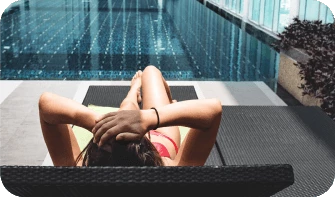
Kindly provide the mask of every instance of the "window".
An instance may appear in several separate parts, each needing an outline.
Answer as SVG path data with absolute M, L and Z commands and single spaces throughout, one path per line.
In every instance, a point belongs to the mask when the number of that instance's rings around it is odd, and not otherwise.
M 260 6 L 261 0 L 253 0 L 252 2 L 252 6 L 251 19 L 256 22 L 259 23 L 260 15 Z
M 232 10 L 236 12 L 237 10 L 237 4 L 236 6 L 237 0 L 230 0 L 231 2 L 231 6 Z
M 244 10 L 244 0 L 239 0 L 239 13 L 242 14 Z
M 290 9 L 290 4 L 292 0 L 281 0 L 280 3 L 279 17 L 278 28 L 278 32 L 282 32 L 283 31 L 285 26 L 289 25 Z
M 274 3 L 276 3 L 272 0 L 265 0 L 264 13 L 264 26 L 272 30 L 273 20 L 274 16 L 273 12 L 274 14 Z
M 225 0 L 224 7 L 229 9 L 230 10 L 231 10 L 230 1 L 231 0 Z
M 334 16 L 332 12 L 328 6 L 326 16 L 326 23 L 334 23 Z
M 327 14 L 327 6 L 326 5 L 321 3 L 320 5 L 319 20 L 323 20 L 321 21 L 326 22 Z
M 319 18 L 319 12 L 320 2 L 316 0 L 307 0 L 306 4 L 305 19 L 308 20 L 318 20 Z
M 305 15 L 306 5 L 306 0 L 300 0 L 299 5 L 299 18 L 301 19 L 305 19 Z
M 302 20 L 322 20 L 323 23 L 334 23 L 334 18 L 333 14 L 329 8 L 325 5 L 317 0 L 208 0 L 217 5 L 221 8 L 229 11 L 244 20 L 251 21 L 255 23 L 260 27 L 271 31 L 276 34 L 283 31 L 285 27 L 289 25 L 292 21 L 293 17 L 298 17 Z

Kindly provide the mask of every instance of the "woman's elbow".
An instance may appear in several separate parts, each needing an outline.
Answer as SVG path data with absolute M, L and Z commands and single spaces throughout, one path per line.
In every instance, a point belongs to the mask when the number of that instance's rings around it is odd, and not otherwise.
M 222 111 L 222 105 L 220 100 L 215 98 L 214 100 L 213 98 L 213 112 L 215 117 L 221 117 Z
M 52 93 L 48 92 L 43 92 L 45 93 L 42 93 L 40 97 L 38 102 L 39 110 L 42 111 L 43 111 L 52 98 Z
M 209 128 L 216 127 L 220 124 L 222 113 L 222 105 L 220 100 L 215 98 L 211 99 L 210 100 L 210 107 L 208 109 L 208 116 L 209 114 L 207 121 L 208 119 L 206 126 L 207 124 L 207 129 Z

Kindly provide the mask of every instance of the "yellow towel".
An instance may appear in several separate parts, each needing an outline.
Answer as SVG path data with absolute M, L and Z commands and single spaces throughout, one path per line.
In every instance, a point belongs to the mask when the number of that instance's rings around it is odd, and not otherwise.
M 82 150 L 83 150 L 93 136 L 92 133 L 85 129 L 77 126 L 73 126 L 73 131 L 79 145 L 81 151 Z M 101 114 L 118 111 L 119 108 L 112 107 L 98 106 L 89 104 L 88 107 L 93 110 Z M 189 130 L 189 128 L 187 127 L 179 126 L 179 128 L 181 135 L 181 143 Z

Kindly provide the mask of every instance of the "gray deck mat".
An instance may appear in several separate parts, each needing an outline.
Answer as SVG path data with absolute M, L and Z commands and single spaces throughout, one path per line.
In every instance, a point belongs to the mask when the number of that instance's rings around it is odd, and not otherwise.
M 327 191 L 334 181 L 335 173 L 335 122 L 330 119 L 319 107 L 295 106 L 223 106 L 223 115 L 217 140 L 219 148 L 222 152 L 225 161 L 227 165 L 259 164 L 292 164 L 295 177 L 295 183 L 291 186 L 279 192 L 274 196 L 299 196 L 306 197 L 311 196 L 315 197 L 320 195 Z
M 89 104 L 92 104 L 100 106 L 105 106 L 118 107 L 127 94 L 129 90 L 130 86 L 107 86 L 93 85 L 89 87 L 82 104 L 86 106 Z M 181 101 L 191 99 L 196 99 L 198 98 L 195 90 L 193 86 L 170 86 L 172 97 L 178 101 Z M 217 148 L 217 146 L 214 146 L 209 157 L 204 165 L 222 165 L 224 164 Z

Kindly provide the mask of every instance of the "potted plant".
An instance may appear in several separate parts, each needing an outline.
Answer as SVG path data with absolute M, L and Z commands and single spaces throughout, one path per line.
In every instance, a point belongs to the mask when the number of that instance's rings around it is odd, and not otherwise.
M 335 46 L 335 25 L 330 23 L 328 24 L 322 24 L 322 21 L 318 20 L 314 21 L 300 20 L 296 17 L 290 25 L 286 27 L 284 31 L 278 34 L 279 40 L 272 45 L 280 51 L 295 48 L 300 50 L 309 55 L 307 61 L 298 61 L 294 64 L 300 69 L 299 74 L 302 80 L 301 84 L 298 88 L 302 90 L 302 95 L 308 95 L 320 99 L 321 103 L 320 107 L 335 121 Z

